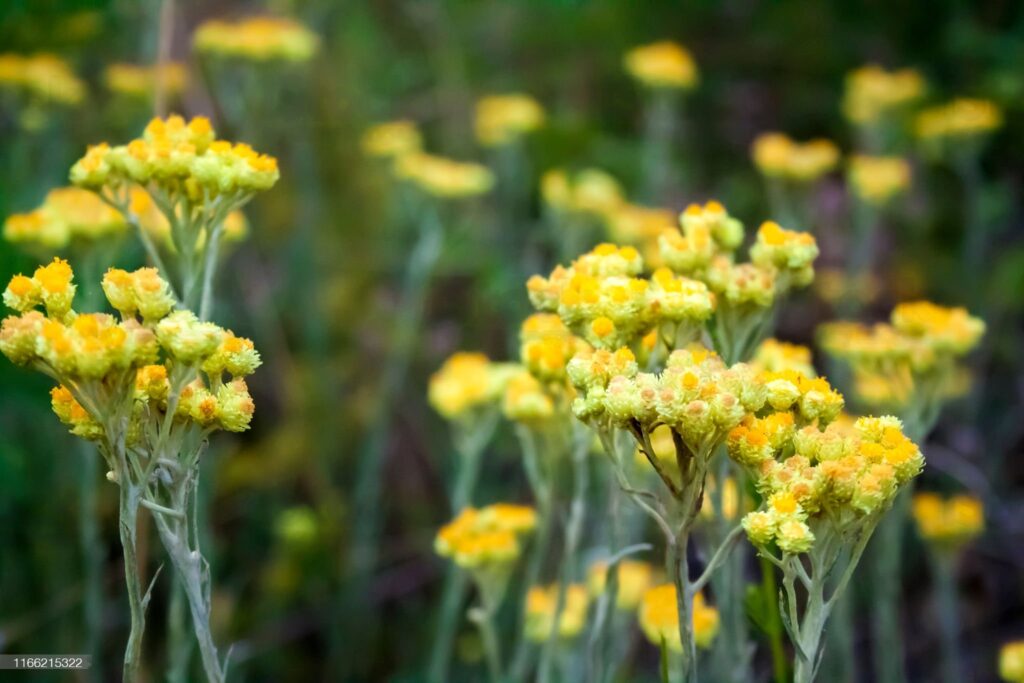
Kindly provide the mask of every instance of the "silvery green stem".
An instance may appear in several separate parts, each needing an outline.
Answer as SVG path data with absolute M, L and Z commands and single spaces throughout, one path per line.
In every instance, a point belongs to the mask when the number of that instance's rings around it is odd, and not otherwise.
M 198 316 L 200 320 L 208 320 L 211 313 L 213 294 L 213 284 L 217 266 L 219 246 L 223 231 L 223 223 L 220 222 L 208 229 L 207 242 L 205 246 L 202 287 L 200 298 L 200 304 Z
M 572 458 L 574 489 L 566 530 L 561 569 L 552 623 L 552 629 L 544 645 L 537 677 L 538 683 L 547 683 L 550 677 L 558 642 L 560 621 L 565 606 L 567 590 L 572 577 L 586 513 L 586 497 L 588 485 L 588 456 L 589 444 L 587 439 L 588 431 L 584 431 L 582 438 L 577 438 L 573 448 Z
M 964 671 L 960 654 L 959 634 L 960 630 L 960 618 L 957 595 L 956 570 L 956 553 L 939 551 L 934 553 L 933 562 L 935 581 L 935 592 L 941 637 L 941 647 L 942 657 L 941 670 L 944 683 L 958 683 L 964 679 L 962 675 Z
M 672 578 L 676 588 L 677 606 L 679 617 L 679 633 L 682 646 L 681 660 L 684 683 L 697 683 L 696 648 L 693 630 L 692 611 L 692 596 L 688 573 L 689 569 L 687 555 L 688 539 L 688 530 L 679 534 L 667 544 L 666 555 L 666 570 Z
M 78 453 L 82 470 L 79 483 L 79 537 L 85 571 L 84 618 L 86 628 L 88 652 L 93 656 L 93 664 L 89 672 L 90 681 L 102 681 L 104 677 L 100 653 L 103 632 L 103 551 L 100 538 L 96 507 L 98 483 L 96 473 L 97 454 L 92 444 L 81 441 L 78 445 Z
M 145 629 L 145 616 L 146 606 L 139 572 L 136 541 L 138 510 L 141 492 L 137 486 L 128 481 L 120 481 L 119 527 L 124 561 L 125 579 L 130 611 L 130 631 L 123 662 L 123 682 L 128 683 L 135 683 L 140 680 L 142 642 Z
M 179 582 L 172 582 L 171 595 L 167 618 L 168 638 L 168 662 L 167 679 L 168 683 L 189 683 L 188 678 L 189 667 L 193 643 L 190 632 L 186 628 L 188 616 L 186 610 L 186 598 L 184 590 Z
M 872 548 L 872 623 L 875 680 L 879 683 L 906 683 L 906 675 L 904 670 L 900 608 L 901 559 L 902 543 L 910 500 L 909 489 L 899 493 L 891 511 L 880 523 Z
M 501 650 L 500 643 L 494 621 L 500 604 L 500 596 L 486 586 L 478 583 L 481 600 L 481 604 L 469 611 L 469 619 L 478 627 L 483 645 L 490 683 L 501 683 L 502 679 Z

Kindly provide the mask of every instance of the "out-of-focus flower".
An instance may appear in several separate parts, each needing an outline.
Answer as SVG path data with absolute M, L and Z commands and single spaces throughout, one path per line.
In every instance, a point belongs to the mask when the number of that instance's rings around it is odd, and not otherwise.
M 147 66 L 124 63 L 116 63 L 108 66 L 104 72 L 104 82 L 108 90 L 117 95 L 139 99 L 151 98 L 159 86 L 167 94 L 173 96 L 179 95 L 184 91 L 187 84 L 187 71 L 184 65 L 179 63 L 169 63 Z
M 534 424 L 551 419 L 555 413 L 554 403 L 540 382 L 529 372 L 525 370 L 511 377 L 507 384 L 502 404 L 502 411 L 506 418 L 512 421 L 527 424 Z
M 314 56 L 319 46 L 319 37 L 306 27 L 291 19 L 268 17 L 251 17 L 232 22 L 220 20 L 210 20 L 199 26 L 194 35 L 194 46 L 198 52 L 212 56 L 241 59 L 257 62 L 283 61 L 290 62 L 306 62 Z
M 775 373 L 789 371 L 793 371 L 810 378 L 817 376 L 812 363 L 811 349 L 802 345 L 785 342 L 772 338 L 763 341 L 756 350 L 751 363 L 755 368 L 764 372 Z
M 554 619 L 559 589 L 557 583 L 549 586 L 532 586 L 526 595 L 524 631 L 525 637 L 532 642 L 545 643 L 555 628 Z M 564 604 L 557 625 L 557 636 L 560 640 L 567 641 L 579 636 L 585 628 L 589 601 L 587 589 L 581 584 L 566 585 Z
M 615 242 L 632 245 L 640 249 L 646 262 L 654 269 L 665 264 L 661 254 L 660 236 L 667 231 L 674 231 L 676 224 L 676 217 L 672 211 L 665 209 L 651 208 L 629 203 L 624 203 L 606 214 L 605 221 L 609 235 Z
M 882 291 L 882 284 L 879 279 L 874 273 L 866 272 L 851 276 L 842 269 L 838 268 L 821 268 L 816 271 L 814 290 L 822 300 L 830 304 L 836 304 L 851 297 L 864 304 L 874 301 Z
M 974 138 L 995 131 L 1003 125 L 1003 112 L 996 103 L 983 99 L 959 98 L 948 103 L 923 110 L 917 116 L 915 123 L 915 134 L 924 141 L 949 142 Z
M 911 168 L 907 160 L 899 157 L 855 155 L 849 160 L 848 175 L 850 187 L 859 199 L 874 206 L 881 206 L 889 202 L 893 197 L 904 192 L 909 188 L 911 180 Z
M 413 152 L 397 157 L 395 162 L 394 171 L 396 177 L 409 182 L 429 194 L 441 198 L 461 198 L 481 195 L 489 191 L 494 185 L 494 176 L 485 166 L 470 162 L 462 162 L 421 152 Z
M 55 55 L 46 53 L 27 56 L 10 53 L 0 54 L 0 89 L 14 90 L 26 98 L 45 104 L 72 106 L 79 104 L 84 98 L 86 93 L 85 84 L 74 73 L 66 61 Z
M 999 673 L 1001 678 L 1006 681 L 1013 683 L 1020 683 L 1024 682 L 1024 641 L 1015 641 L 1003 645 L 1000 651 L 999 658 Z
M 10 242 L 52 250 L 59 250 L 75 239 L 92 241 L 125 232 L 127 224 L 122 215 L 112 207 L 106 204 L 93 192 L 72 187 L 51 190 L 40 207 L 26 214 L 14 214 L 8 217 L 3 226 L 3 237 Z
M 674 652 L 681 652 L 682 648 L 679 631 L 679 615 L 676 588 L 673 584 L 664 584 L 647 590 L 644 595 L 638 611 L 638 619 L 641 629 L 650 642 L 659 648 L 663 646 Z M 703 594 L 698 592 L 693 598 L 692 611 L 692 625 L 694 633 L 694 639 L 698 647 L 705 649 L 710 647 L 719 630 L 719 614 L 717 609 L 706 604 Z
M 925 89 L 925 81 L 918 71 L 911 69 L 903 69 L 888 71 L 877 65 L 866 65 L 847 74 L 842 107 L 843 113 L 850 122 L 859 125 L 873 124 L 881 118 L 909 105 L 923 96 Z
M 654 584 L 658 574 L 650 563 L 626 559 L 619 562 L 612 571 L 617 571 L 617 581 L 616 608 L 623 611 L 632 611 L 636 609 L 647 590 Z M 601 561 L 592 565 L 588 574 L 588 585 L 591 596 L 596 598 L 603 594 L 605 590 L 608 569 L 606 564 Z
M 755 164 L 765 176 L 796 182 L 811 182 L 831 171 L 838 165 L 840 154 L 835 144 L 825 139 L 815 139 L 802 144 L 781 133 L 773 132 L 763 134 L 757 137 L 752 146 L 752 156 Z
M 683 46 L 671 41 L 661 41 L 632 49 L 624 56 L 624 65 L 627 72 L 640 83 L 648 87 L 687 90 L 694 88 L 698 81 L 698 69 L 690 52 Z
M 599 218 L 603 218 L 610 215 L 624 205 L 625 201 L 624 191 L 618 181 L 609 174 L 601 170 L 589 168 L 572 173 L 562 169 L 553 169 L 546 172 L 541 179 L 541 196 L 546 205 L 558 212 L 575 213 Z
M 319 524 L 316 513 L 310 508 L 306 506 L 297 506 L 282 511 L 278 516 L 275 522 L 275 529 L 277 536 L 290 546 L 296 548 L 306 548 L 310 546 L 316 541 L 319 531 Z
M 415 122 L 408 120 L 397 120 L 374 125 L 367 129 L 361 139 L 361 146 L 364 152 L 369 156 L 377 158 L 392 159 L 401 157 L 405 155 L 420 152 L 423 139 Z
M 918 530 L 923 539 L 940 547 L 957 548 L 984 532 L 984 510 L 982 502 L 973 496 L 963 495 L 955 495 L 946 499 L 934 493 L 919 493 L 914 496 L 912 510 Z
M 530 507 L 507 504 L 498 504 L 479 509 L 469 507 L 462 510 L 454 520 L 440 529 L 435 538 L 435 551 L 443 557 L 449 557 L 458 565 L 472 571 L 506 572 L 520 555 L 521 551 L 520 539 L 531 533 L 536 525 L 536 512 Z
M 753 505 L 747 495 L 741 493 L 734 478 L 730 477 L 725 479 L 724 486 L 719 494 L 717 481 L 712 478 L 708 479 L 705 488 L 705 493 L 701 510 L 701 516 L 705 519 L 712 519 L 716 517 L 716 497 L 721 496 L 720 504 L 722 518 L 727 521 L 733 522 L 741 515 L 749 511 Z
M 475 131 L 478 142 L 487 147 L 496 147 L 509 144 L 520 137 L 537 129 L 544 123 L 545 115 L 543 107 L 534 99 L 528 95 L 516 93 L 515 94 L 493 95 L 481 98 L 476 104 L 475 121 Z
M 430 404 L 446 419 L 457 419 L 485 406 L 497 403 L 501 398 L 509 381 L 517 372 L 516 366 L 508 363 L 493 363 L 483 353 L 457 352 L 447 359 L 440 369 L 430 378 L 428 392 Z

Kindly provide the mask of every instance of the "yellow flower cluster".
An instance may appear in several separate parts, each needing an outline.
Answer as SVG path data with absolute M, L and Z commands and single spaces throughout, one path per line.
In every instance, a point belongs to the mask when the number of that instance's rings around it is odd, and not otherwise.
M 575 354 L 587 346 L 583 341 L 572 334 L 556 313 L 536 313 L 527 317 L 522 324 L 520 332 L 520 361 L 533 376 L 547 383 L 564 383 L 566 378 L 566 365 Z
M 545 643 L 555 628 L 554 620 L 559 589 L 557 583 L 549 586 L 532 586 L 526 595 L 525 606 L 524 635 L 528 640 L 537 643 Z M 585 628 L 589 603 L 589 596 L 586 587 L 580 584 L 571 584 L 566 587 L 564 605 L 557 624 L 557 636 L 560 640 L 567 641 L 579 636 Z
M 71 106 L 78 104 L 85 98 L 86 92 L 85 84 L 74 74 L 67 62 L 55 55 L 43 53 L 30 56 L 26 56 L 10 53 L 0 54 L 0 90 L 12 90 L 29 99 L 44 103 Z
M 750 469 L 756 478 L 755 483 L 766 502 L 763 509 L 749 513 L 743 518 L 743 525 L 753 545 L 763 547 L 774 541 L 784 553 L 806 553 L 813 546 L 816 534 L 827 528 L 838 535 L 868 529 L 890 506 L 898 491 L 921 471 L 924 461 L 919 449 L 903 432 L 901 422 L 893 417 L 861 417 L 851 429 L 838 421 L 821 430 L 822 422 L 797 429 L 785 419 L 780 423 L 769 415 L 763 418 L 751 420 L 732 431 L 727 442 L 730 456 Z
M 507 383 L 502 403 L 502 411 L 505 417 L 511 421 L 532 424 L 545 421 L 551 419 L 555 413 L 555 403 L 538 379 L 529 372 L 525 370 L 511 377 Z
M 830 353 L 851 363 L 856 371 L 874 374 L 894 373 L 904 367 L 916 374 L 949 368 L 956 360 L 970 352 L 978 343 L 985 330 L 984 322 L 970 315 L 963 307 L 948 308 L 924 301 L 899 304 L 892 312 L 889 324 L 882 323 L 869 327 L 855 323 L 843 322 L 827 324 L 821 327 L 822 346 Z
M 999 675 L 1004 680 L 1013 683 L 1024 683 L 1024 641 L 1018 641 L 1005 644 L 1000 650 L 999 661 Z
M 105 185 L 127 187 L 152 183 L 160 187 L 170 188 L 196 199 L 221 195 L 243 196 L 272 187 L 280 176 L 275 158 L 258 153 L 246 144 L 216 140 L 213 128 L 205 117 L 196 117 L 187 122 L 180 116 L 174 115 L 165 119 L 155 118 L 147 126 L 143 136 L 125 145 L 111 147 L 104 143 L 89 148 L 86 155 L 71 168 L 71 181 L 82 188 L 97 189 Z
M 604 418 L 618 426 L 651 430 L 657 425 L 665 425 L 671 428 L 693 453 L 706 453 L 749 415 L 761 409 L 767 397 L 765 386 L 752 368 L 742 363 L 729 367 L 716 355 L 700 347 L 673 351 L 662 374 L 639 373 L 635 363 L 620 363 L 629 351 L 623 348 L 613 354 L 606 351 L 578 354 L 568 365 L 569 376 L 581 394 L 572 407 L 581 420 Z
M 662 41 L 633 48 L 624 56 L 624 65 L 628 74 L 647 87 L 655 88 L 689 90 L 695 87 L 698 81 L 698 69 L 690 52 L 683 46 L 671 41 Z
M 927 541 L 940 546 L 957 547 L 981 534 L 984 530 L 984 511 L 982 502 L 973 496 L 963 495 L 955 495 L 945 499 L 934 493 L 920 493 L 913 496 L 912 511 L 920 536 Z
M 63 249 L 73 240 L 95 240 L 124 232 L 127 226 L 125 219 L 117 210 L 103 202 L 95 193 L 77 188 L 70 187 L 55 189 L 49 192 L 40 207 L 28 213 L 10 215 L 3 224 L 3 237 L 10 242 L 52 250 Z
M 648 589 L 644 594 L 638 613 L 638 619 L 641 629 L 650 642 L 659 648 L 663 646 L 674 652 L 683 652 L 679 631 L 679 616 L 676 587 L 672 584 L 664 584 Z M 702 593 L 698 593 L 693 597 L 692 614 L 692 626 L 696 645 L 704 650 L 710 647 L 719 630 L 719 614 L 717 609 L 707 604 Z
M 132 98 L 145 99 L 153 96 L 158 86 L 170 95 L 177 95 L 183 92 L 187 84 L 187 70 L 182 63 L 167 63 L 159 65 L 146 66 L 124 63 L 116 63 L 108 66 L 104 72 L 104 82 L 108 90 L 115 94 Z
M 495 181 L 492 172 L 483 165 L 470 162 L 462 162 L 421 152 L 412 152 L 396 157 L 394 172 L 396 177 L 409 182 L 428 194 L 443 198 L 459 198 L 476 196 L 486 193 L 493 187 Z
M 200 53 L 226 58 L 232 58 L 257 62 L 283 61 L 290 62 L 306 62 L 314 56 L 319 46 L 319 38 L 306 27 L 293 20 L 283 18 L 263 17 L 252 17 L 233 22 L 210 20 L 199 26 L 194 35 L 194 47 Z
M 543 107 L 533 98 L 524 94 L 516 94 L 493 95 L 481 98 L 476 104 L 475 119 L 475 129 L 476 137 L 480 144 L 487 147 L 497 147 L 506 145 L 539 128 L 544 123 L 545 115 Z
M 703 207 L 698 204 L 690 204 L 679 218 L 679 229 L 671 228 L 663 231 L 659 238 L 661 256 L 665 264 L 676 272 L 697 277 L 707 272 L 716 256 L 731 254 L 742 242 L 744 231 L 742 223 L 729 215 L 724 206 L 716 201 L 709 201 Z
M 816 422 L 823 425 L 834 421 L 844 408 L 844 400 L 841 394 L 832 388 L 826 379 L 812 376 L 793 370 L 784 370 L 777 372 L 765 372 L 760 377 L 766 388 L 766 403 L 776 412 L 791 412 L 799 424 L 808 424 Z
M 752 147 L 752 156 L 756 166 L 766 176 L 800 183 L 811 182 L 821 177 L 832 170 L 838 165 L 840 154 L 835 144 L 825 139 L 815 139 L 805 143 L 798 143 L 781 132 L 764 133 L 756 138 Z
M 558 265 L 548 278 L 535 275 L 526 282 L 530 300 L 538 310 L 558 313 L 566 327 L 595 346 L 610 349 L 627 345 L 664 323 L 682 327 L 698 327 L 709 318 L 714 309 L 714 298 L 706 285 L 699 281 L 677 276 L 667 269 L 659 269 L 648 279 L 636 277 L 643 268 L 642 258 L 634 247 L 618 247 L 612 244 L 602 244 L 577 259 L 567 268 Z
M 76 434 L 93 440 L 103 437 L 102 421 L 110 410 L 124 404 L 125 392 L 134 392 L 133 421 L 141 420 L 146 406 L 151 415 L 168 409 L 169 373 L 178 368 L 201 369 L 204 374 L 183 389 L 175 407 L 177 418 L 193 421 L 205 429 L 247 430 L 255 407 L 243 378 L 260 366 L 260 358 L 251 341 L 239 337 L 211 323 L 199 321 L 189 310 L 172 311 L 175 303 L 168 284 L 150 267 L 131 272 L 111 268 L 101 282 L 109 303 L 120 313 L 120 320 L 106 313 L 77 313 L 71 308 L 75 289 L 72 270 L 65 261 L 56 258 L 51 264 L 38 268 L 31 278 L 23 275 L 14 276 L 3 293 L 4 302 L 21 314 L 7 317 L 0 328 L 0 351 L 16 364 L 33 366 L 61 382 L 51 395 L 54 412 Z M 35 308 L 45 307 L 45 316 Z M 140 439 L 142 430 L 132 430 Z
M 877 65 L 866 65 L 847 74 L 842 105 L 843 113 L 849 121 L 859 125 L 873 124 L 883 117 L 908 105 L 921 98 L 925 90 L 925 82 L 920 73 L 912 69 L 903 69 L 888 71 Z
M 413 121 L 405 120 L 395 120 L 374 125 L 365 131 L 361 139 L 361 146 L 364 153 L 371 157 L 386 159 L 394 159 L 420 151 L 422 147 L 422 137 L 418 128 Z
M 814 378 L 817 374 L 813 368 L 811 349 L 805 346 L 781 341 L 774 338 L 770 338 L 763 341 L 755 351 L 751 365 L 757 369 L 768 373 L 794 372 L 809 378 Z
M 428 398 L 431 406 L 447 419 L 456 419 L 464 417 L 480 409 L 496 404 L 501 398 L 509 381 L 518 372 L 515 365 L 504 363 L 493 363 L 483 353 L 467 352 L 457 352 L 447 359 L 440 369 L 431 376 L 428 388 Z
M 938 141 L 954 141 L 967 139 L 989 133 L 1000 128 L 1003 123 L 1003 113 L 997 104 L 989 100 L 965 98 L 959 98 L 948 103 L 923 110 L 917 116 L 915 123 L 916 136 L 925 140 Z
M 904 192 L 909 188 L 911 180 L 911 168 L 907 160 L 899 157 L 855 155 L 849 160 L 848 177 L 850 186 L 858 198 L 871 205 L 880 206 L 885 204 L 895 196 Z
M 617 579 L 616 608 L 623 611 L 633 611 L 638 607 L 644 595 L 655 583 L 659 577 L 654 567 L 646 562 L 626 559 L 619 562 L 613 570 L 617 572 Z M 603 594 L 605 590 L 608 571 L 607 565 L 602 562 L 596 562 L 590 568 L 588 574 L 588 585 L 591 597 L 596 598 Z
M 452 559 L 458 566 L 475 571 L 506 571 L 520 555 L 522 547 L 521 540 L 533 531 L 536 525 L 536 513 L 532 507 L 499 503 L 479 509 L 470 507 L 462 510 L 454 520 L 441 528 L 435 538 L 435 550 L 440 556 Z
M 561 168 L 547 171 L 541 179 L 541 196 L 546 205 L 558 212 L 573 213 L 603 219 L 621 207 L 625 202 L 624 190 L 615 178 L 602 170 L 591 168 L 583 169 L 573 174 Z

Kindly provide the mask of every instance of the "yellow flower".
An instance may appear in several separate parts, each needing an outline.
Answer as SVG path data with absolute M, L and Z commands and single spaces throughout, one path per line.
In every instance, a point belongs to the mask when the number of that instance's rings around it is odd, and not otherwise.
M 993 102 L 981 99 L 959 98 L 948 103 L 926 109 L 919 113 L 915 121 L 915 134 L 925 140 L 939 141 L 943 140 L 952 141 L 966 139 L 989 133 L 1000 128 L 1003 123 L 1003 114 L 998 105 Z
M 658 647 L 664 646 L 674 652 L 682 652 L 682 647 L 679 631 L 679 614 L 676 589 L 673 584 L 664 584 L 648 589 L 644 594 L 638 613 L 638 619 L 641 629 L 650 642 Z M 692 612 L 692 624 L 695 641 L 698 647 L 705 649 L 710 647 L 718 631 L 719 625 L 719 617 L 718 610 L 706 604 L 703 594 L 699 593 L 693 597 Z
M 475 130 L 477 139 L 483 146 L 494 147 L 509 144 L 525 134 L 536 130 L 544 123 L 545 115 L 543 108 L 537 101 L 528 95 L 517 94 L 495 95 L 482 98 L 476 103 Z
M 871 205 L 883 205 L 896 195 L 906 191 L 910 185 L 911 175 L 910 165 L 905 159 L 898 157 L 855 155 L 850 159 L 848 173 L 850 185 L 857 197 Z
M 24 56 L 11 53 L 0 54 L 0 90 L 6 89 L 18 91 L 27 97 L 44 103 L 65 106 L 78 105 L 85 98 L 85 85 L 74 73 L 65 61 L 56 55 L 43 53 L 30 56 Z
M 648 87 L 689 90 L 696 86 L 698 79 L 698 72 L 696 64 L 691 54 L 685 47 L 670 41 L 663 41 L 633 48 L 625 55 L 624 62 L 626 71 L 639 82 Z
M 752 147 L 752 154 L 755 164 L 764 175 L 796 182 L 812 182 L 834 169 L 838 165 L 840 153 L 834 143 L 825 139 L 817 139 L 804 143 L 797 142 L 782 133 L 765 133 L 756 138 Z
M 72 187 L 51 190 L 40 207 L 28 214 L 16 214 L 9 217 L 4 225 L 4 237 L 11 242 L 29 244 L 50 249 L 61 249 L 74 239 L 93 240 L 123 232 L 128 227 L 124 217 L 112 207 L 105 203 L 93 192 Z
M 751 364 L 760 371 L 776 373 L 786 371 L 793 371 L 810 378 L 817 376 L 812 364 L 811 349 L 805 346 L 781 341 L 774 338 L 770 338 L 763 341 L 756 350 Z
M 104 83 L 112 93 L 138 99 L 147 99 L 153 96 L 159 86 L 168 95 L 179 95 L 184 91 L 187 83 L 187 72 L 184 64 L 169 62 L 159 65 L 146 66 L 124 63 L 111 64 L 104 70 Z
M 1000 651 L 999 658 L 999 673 L 1001 678 L 1012 683 L 1020 683 L 1024 682 L 1024 641 L 1015 641 L 1003 645 Z
M 912 510 L 919 532 L 926 541 L 942 546 L 957 547 L 981 534 L 984 530 L 984 512 L 982 503 L 979 499 L 965 495 L 956 495 L 946 499 L 934 493 L 920 493 L 914 496 Z
M 461 417 L 473 410 L 495 403 L 500 399 L 509 380 L 515 372 L 515 366 L 492 363 L 483 353 L 459 352 L 452 355 L 430 379 L 428 393 L 430 403 L 445 419 L 453 419 Z
M 877 65 L 867 65 L 849 73 L 846 78 L 846 87 L 842 104 L 842 110 L 847 119 L 855 124 L 861 125 L 874 123 L 884 116 L 921 98 L 925 90 L 925 82 L 920 73 L 912 69 L 904 69 L 888 71 Z
M 413 152 L 398 157 L 395 162 L 394 171 L 396 177 L 410 182 L 425 192 L 441 198 L 461 198 L 481 195 L 489 191 L 494 183 L 493 174 L 485 167 L 479 164 L 468 162 L 461 162 L 420 152 Z
M 532 586 L 526 595 L 524 632 L 527 639 L 536 643 L 544 643 L 555 629 L 554 618 L 559 588 L 557 584 L 547 586 Z M 580 584 L 571 584 L 566 587 L 564 603 L 557 625 L 557 635 L 560 640 L 570 640 L 578 636 L 585 629 L 589 598 L 586 588 Z
M 625 611 L 631 611 L 637 608 L 646 591 L 653 585 L 656 577 L 656 572 L 653 566 L 648 563 L 640 561 L 626 559 L 619 562 L 613 571 L 617 571 L 617 581 L 616 608 Z M 595 598 L 604 593 L 608 569 L 606 563 L 598 562 L 591 566 L 588 576 L 588 583 L 590 595 Z
M 374 125 L 365 131 L 361 139 L 361 147 L 368 156 L 378 158 L 397 158 L 407 154 L 415 153 L 421 151 L 422 141 L 421 135 L 415 123 L 408 120 L 398 120 Z
M 550 419 L 554 414 L 554 404 L 551 397 L 547 395 L 539 381 L 528 372 L 524 371 L 513 376 L 508 382 L 503 399 L 502 407 L 503 413 L 509 420 L 530 424 Z
M 599 169 L 587 168 L 571 174 L 563 169 L 551 169 L 544 174 L 541 180 L 541 196 L 545 203 L 556 211 L 575 213 L 592 217 L 605 218 L 620 208 L 625 202 L 624 190 L 614 177 Z
M 458 565 L 471 570 L 505 570 L 519 557 L 521 549 L 519 539 L 533 531 L 536 523 L 535 513 L 529 507 L 498 504 L 479 509 L 466 508 L 459 513 L 453 521 L 441 528 L 435 538 L 435 550 L 440 556 L 452 558 Z
M 282 61 L 291 62 L 304 62 L 311 59 L 319 47 L 319 38 L 306 27 L 291 19 L 267 17 L 250 17 L 233 22 L 210 20 L 199 26 L 194 36 L 194 47 L 199 52 L 213 56 L 246 60 L 257 62 Z

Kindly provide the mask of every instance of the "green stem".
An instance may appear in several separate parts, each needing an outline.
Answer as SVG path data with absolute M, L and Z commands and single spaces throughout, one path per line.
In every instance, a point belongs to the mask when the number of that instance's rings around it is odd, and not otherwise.
M 872 607 L 872 631 L 874 650 L 875 680 L 879 683 L 904 683 L 907 679 L 904 671 L 900 609 L 901 555 L 903 535 L 910 499 L 908 490 L 899 493 L 892 509 L 880 522 L 872 548 L 873 553 Z
M 671 163 L 672 143 L 675 131 L 676 99 L 674 94 L 662 89 L 652 90 L 648 96 L 644 113 L 644 130 L 643 147 L 644 173 L 643 177 L 644 199 L 655 202 L 664 199 L 671 182 Z
M 188 616 L 186 610 L 186 598 L 184 590 L 179 582 L 173 582 L 167 618 L 168 630 L 168 662 L 167 679 L 168 683 L 188 683 L 188 676 L 193 642 L 186 628 Z
M 936 599 L 941 637 L 942 667 L 942 680 L 946 683 L 957 683 L 963 680 L 963 668 L 959 642 L 960 618 L 957 595 L 956 568 L 956 553 L 939 551 L 934 554 L 935 582 Z
M 88 652 L 93 656 L 93 664 L 89 672 L 89 680 L 100 681 L 104 679 L 101 658 L 101 644 L 103 636 L 103 567 L 104 559 L 99 530 L 97 504 L 98 483 L 96 475 L 96 452 L 91 443 L 79 442 L 78 448 L 82 470 L 79 479 L 79 537 L 85 572 L 84 618 Z
M 766 556 L 760 555 L 759 560 L 762 575 L 761 590 L 763 603 L 768 613 L 767 632 L 771 652 L 774 683 L 788 683 L 788 664 L 783 641 L 783 627 L 779 610 L 778 587 L 774 566 Z
M 437 634 L 434 640 L 428 671 L 427 682 L 432 683 L 445 683 L 448 679 L 448 671 L 455 638 L 460 620 L 461 606 L 467 592 L 469 583 L 467 575 L 458 566 L 451 566 L 448 571 L 442 595 L 441 609 Z
M 142 642 L 145 629 L 145 614 L 146 608 L 139 570 L 136 541 L 137 519 L 140 496 L 140 490 L 128 481 L 120 481 L 119 529 L 123 553 L 126 587 L 129 601 L 130 615 L 130 631 L 124 657 L 123 672 L 123 683 L 137 683 L 140 679 Z M 127 477 L 127 473 L 123 472 L 121 476 Z
M 692 598 L 687 557 L 688 539 L 688 529 L 679 533 L 667 544 L 666 555 L 666 570 L 672 578 L 676 588 L 679 623 L 678 629 L 682 646 L 681 659 L 683 678 L 684 683 L 697 683 L 696 648 L 692 624 Z
M 499 603 L 490 596 L 488 590 L 481 590 L 481 605 L 470 611 L 470 619 L 477 625 L 481 636 L 489 675 L 490 683 L 501 683 L 502 679 L 501 654 L 500 644 L 494 622 Z

